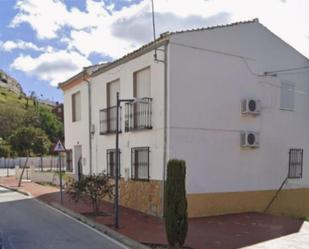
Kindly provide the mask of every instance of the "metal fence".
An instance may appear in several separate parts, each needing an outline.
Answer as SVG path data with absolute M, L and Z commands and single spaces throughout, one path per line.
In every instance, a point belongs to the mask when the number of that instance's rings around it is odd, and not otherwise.
M 36 170 L 45 171 L 55 171 L 59 170 L 60 161 L 58 156 L 46 156 L 42 157 L 29 157 L 27 164 L 27 166 L 34 165 L 34 166 Z M 0 158 L 0 168 L 13 168 L 16 166 L 23 167 L 27 159 L 26 157 L 19 157 L 15 158 Z M 62 154 L 61 159 L 61 164 L 62 170 L 71 171 L 72 167 L 71 162 L 71 160 L 67 160 L 67 156 Z

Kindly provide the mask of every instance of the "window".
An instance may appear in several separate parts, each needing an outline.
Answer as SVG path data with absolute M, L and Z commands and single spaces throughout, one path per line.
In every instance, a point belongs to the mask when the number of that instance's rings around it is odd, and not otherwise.
M 293 111 L 294 109 L 294 101 L 295 87 L 293 83 L 287 82 L 282 82 L 281 84 L 281 88 L 280 105 L 280 109 L 283 110 L 288 110 Z
M 128 131 L 146 129 L 152 129 L 152 98 L 150 98 L 151 94 L 150 83 L 150 67 L 141 70 L 134 73 L 134 86 L 133 84 L 134 92 L 134 97 L 143 100 L 135 103 L 126 103 L 125 110 L 125 130 Z
M 106 87 L 107 87 L 106 91 L 107 93 L 106 97 L 107 103 L 107 107 L 112 107 L 117 105 L 116 100 L 116 96 L 117 92 L 120 92 L 120 80 L 115 80 L 115 81 L 107 83 Z
M 148 67 L 146 68 L 141 70 L 134 73 L 134 97 L 138 98 L 151 97 L 150 86 L 150 67 Z
M 115 177 L 116 173 L 116 149 L 111 149 L 107 150 L 107 155 L 106 153 L 107 159 L 107 175 L 111 177 Z M 120 175 L 120 152 L 119 154 L 119 177 Z
M 72 150 L 66 150 L 66 171 L 73 172 L 73 168 L 72 159 L 73 154 Z
M 134 180 L 149 180 L 149 147 L 139 147 L 137 148 L 132 148 L 131 151 L 131 171 L 132 173 L 131 178 Z
M 81 119 L 81 97 L 80 92 L 78 92 L 72 95 L 72 120 L 73 122 L 80 121 Z
M 302 178 L 303 157 L 303 149 L 290 149 L 289 154 L 289 172 L 288 177 L 291 178 Z
M 107 108 L 100 110 L 100 134 L 109 134 L 114 133 L 116 132 L 117 110 L 117 106 L 116 108 L 117 103 L 117 99 L 116 95 L 118 91 L 119 93 L 120 87 L 120 83 L 119 79 L 114 81 L 106 84 L 106 96 L 107 102 L 106 104 Z M 121 107 L 119 110 L 119 130 L 121 130 Z

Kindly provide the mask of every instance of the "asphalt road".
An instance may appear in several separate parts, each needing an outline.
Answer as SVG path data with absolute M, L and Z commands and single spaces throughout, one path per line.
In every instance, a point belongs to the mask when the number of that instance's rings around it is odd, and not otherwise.
M 0 187 L 0 239 L 5 249 L 106 249 L 123 249 L 127 247 L 99 232 L 52 208 L 46 206 L 26 196 L 20 194 Z

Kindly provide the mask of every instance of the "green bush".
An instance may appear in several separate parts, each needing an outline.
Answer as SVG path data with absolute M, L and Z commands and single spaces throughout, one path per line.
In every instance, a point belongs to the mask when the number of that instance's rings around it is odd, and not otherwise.
M 105 174 L 99 174 L 97 175 L 82 176 L 82 179 L 78 181 L 73 178 L 67 181 L 66 186 L 66 192 L 74 201 L 78 202 L 81 200 L 86 201 L 86 202 L 90 200 L 93 210 L 93 212 L 96 216 L 99 212 L 99 205 L 101 201 L 107 196 L 112 199 L 114 185 L 111 184 L 107 175 Z
M 167 237 L 170 248 L 181 248 L 185 241 L 188 229 L 187 201 L 186 196 L 185 178 L 186 176 L 186 165 L 185 161 L 181 160 L 174 160 L 169 160 L 167 167 L 167 178 L 165 192 L 165 224 Z

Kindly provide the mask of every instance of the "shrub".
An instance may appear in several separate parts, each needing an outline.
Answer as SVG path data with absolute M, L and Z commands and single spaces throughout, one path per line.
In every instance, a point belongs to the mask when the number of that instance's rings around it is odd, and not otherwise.
M 186 168 L 185 161 L 181 160 L 169 160 L 167 167 L 167 178 L 165 192 L 165 224 L 167 237 L 170 248 L 181 248 L 185 241 L 188 229 L 187 204 L 185 184 Z
M 103 173 L 103 174 L 84 176 L 78 181 L 72 178 L 66 182 L 66 191 L 73 201 L 79 202 L 81 200 L 88 202 L 89 201 L 91 202 L 94 214 L 98 216 L 99 210 L 99 205 L 101 201 L 107 196 L 112 199 L 113 193 L 113 185 L 111 184 L 107 175 Z

